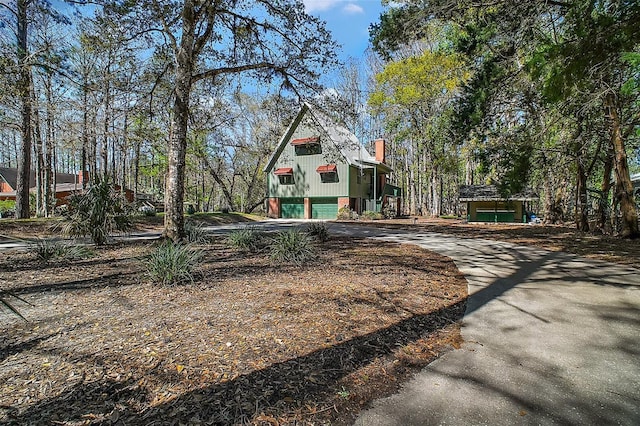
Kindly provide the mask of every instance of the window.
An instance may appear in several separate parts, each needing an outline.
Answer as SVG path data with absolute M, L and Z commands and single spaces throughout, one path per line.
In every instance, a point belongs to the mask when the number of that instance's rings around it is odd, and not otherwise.
M 274 169 L 274 174 L 278 177 L 280 184 L 285 185 L 289 185 L 294 184 L 293 173 L 293 168 L 279 168 L 275 170 Z
M 333 164 L 320 165 L 316 170 L 320 174 L 321 182 L 326 183 L 334 183 L 339 181 L 337 171 L 337 165 Z
M 321 173 L 321 182 L 324 183 L 335 183 L 339 181 L 338 176 L 336 172 L 329 172 L 325 173 Z
M 279 180 L 279 183 L 283 185 L 290 185 L 294 184 L 293 177 L 293 175 L 280 175 L 278 176 Z
M 293 139 L 291 142 L 295 149 L 296 155 L 311 155 L 320 154 L 322 151 L 319 136 L 314 136 L 310 137 Z
M 310 144 L 306 145 L 296 145 L 295 147 L 295 151 L 296 155 L 302 156 L 303 155 L 312 155 L 321 154 L 322 152 L 321 145 L 319 144 Z

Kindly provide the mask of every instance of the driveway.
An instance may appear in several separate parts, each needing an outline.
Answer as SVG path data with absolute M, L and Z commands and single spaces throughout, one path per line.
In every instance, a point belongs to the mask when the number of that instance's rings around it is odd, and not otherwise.
M 479 239 L 462 239 L 446 235 L 379 229 L 332 224 L 332 231 L 414 244 L 451 257 L 468 280 L 470 296 L 462 327 L 463 345 L 461 349 L 449 352 L 431 364 L 394 395 L 377 401 L 357 419 L 356 425 L 640 425 L 640 270 L 589 260 L 568 254 Z

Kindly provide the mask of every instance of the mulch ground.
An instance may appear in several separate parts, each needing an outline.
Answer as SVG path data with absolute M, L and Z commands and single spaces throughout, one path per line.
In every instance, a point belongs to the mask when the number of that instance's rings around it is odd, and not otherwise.
M 444 352 L 460 345 L 459 320 L 463 314 L 467 295 L 466 282 L 451 260 L 413 246 L 334 237 L 320 246 L 318 258 L 313 265 L 298 267 L 271 264 L 265 256 L 236 253 L 219 240 L 200 247 L 206 253 L 194 284 L 170 287 L 158 286 L 144 276 L 141 259 L 153 249 L 152 243 L 120 243 L 97 249 L 93 259 L 43 264 L 28 252 L 5 252 L 0 260 L 0 284 L 32 304 L 15 303 L 28 321 L 0 313 L 0 423 L 74 425 L 97 424 L 111 425 L 300 424 L 350 424 L 356 413 L 374 399 L 394 391 L 401 382 Z

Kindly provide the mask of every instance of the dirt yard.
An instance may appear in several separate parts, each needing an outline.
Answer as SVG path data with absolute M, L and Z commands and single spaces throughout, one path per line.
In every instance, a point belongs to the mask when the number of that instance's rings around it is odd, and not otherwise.
M 270 264 L 266 256 L 238 254 L 219 240 L 199 247 L 206 253 L 194 284 L 172 287 L 157 286 L 144 275 L 140 260 L 153 249 L 151 243 L 121 243 L 97 249 L 92 259 L 44 265 L 28 252 L 5 252 L 0 262 L 0 284 L 31 304 L 15 303 L 28 321 L 0 313 L 0 424 L 108 425 L 301 424 L 350 424 L 358 411 L 373 399 L 390 393 L 418 369 L 460 343 L 458 322 L 464 310 L 467 293 L 466 282 L 450 260 L 413 246 L 334 238 L 321 245 L 319 258 L 312 266 L 296 267 Z
M 206 253 L 194 284 L 175 287 L 157 286 L 144 275 L 142 260 L 153 249 L 152 242 L 120 243 L 97 249 L 93 259 L 44 265 L 28 252 L 5 252 L 0 262 L 0 285 L 23 298 L 32 305 L 16 303 L 29 322 L 0 312 L 0 424 L 108 425 L 195 425 L 216 424 L 303 425 L 350 424 L 358 412 L 374 399 L 389 394 L 421 367 L 461 343 L 458 325 L 467 297 L 466 282 L 449 259 L 412 246 L 334 237 L 320 246 L 318 261 L 304 268 L 270 264 L 265 256 L 239 254 L 219 239 L 200 247 Z M 640 267 L 640 242 L 581 233 L 562 226 L 494 225 L 468 224 L 453 220 L 406 220 L 357 222 L 361 224 L 508 241 Z M 1 222 L 0 239 L 55 235 L 48 221 Z M 159 231 L 163 221 L 158 217 L 138 221 L 138 231 Z M 210 224 L 251 219 L 245 217 L 207 216 L 198 219 Z

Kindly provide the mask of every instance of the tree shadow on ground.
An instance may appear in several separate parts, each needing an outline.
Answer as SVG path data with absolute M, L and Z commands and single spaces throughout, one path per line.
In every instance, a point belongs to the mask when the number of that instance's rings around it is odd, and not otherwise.
M 427 315 L 414 316 L 389 327 L 258 370 L 181 395 L 172 400 L 149 407 L 149 402 L 141 404 L 141 395 L 147 395 L 147 391 L 139 389 L 140 377 L 120 382 L 106 380 L 99 383 L 83 383 L 60 395 L 32 406 L 23 413 L 9 413 L 10 424 L 42 424 L 52 422 L 75 422 L 93 418 L 92 424 L 113 424 L 115 419 L 119 424 L 195 424 L 202 422 L 209 424 L 234 424 L 246 422 L 263 413 L 267 415 L 295 412 L 306 405 L 313 406 L 319 401 L 330 401 L 340 389 L 339 384 L 340 379 L 379 358 L 390 354 L 400 346 L 416 341 L 458 320 L 464 311 L 466 299 L 455 304 Z M 150 408 L 139 410 L 142 405 Z

